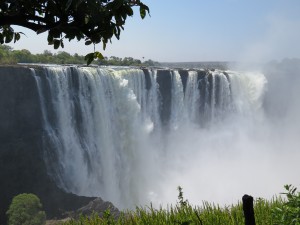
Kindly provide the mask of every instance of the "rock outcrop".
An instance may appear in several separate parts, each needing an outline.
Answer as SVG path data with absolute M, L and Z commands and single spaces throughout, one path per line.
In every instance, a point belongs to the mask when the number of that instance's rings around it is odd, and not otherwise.
M 115 218 L 119 217 L 120 216 L 120 212 L 111 202 L 105 201 L 104 202 L 101 198 L 97 198 L 93 200 L 86 205 L 80 208 L 74 212 L 72 213 L 74 218 L 78 218 L 78 216 L 83 215 L 88 217 L 94 214 L 95 213 L 102 217 L 104 212 L 107 210 L 109 210 L 110 214 Z

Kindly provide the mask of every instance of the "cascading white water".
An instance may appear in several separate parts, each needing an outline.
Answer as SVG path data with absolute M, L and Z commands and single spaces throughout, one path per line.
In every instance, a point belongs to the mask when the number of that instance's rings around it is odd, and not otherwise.
M 196 71 L 189 71 L 189 74 L 187 82 L 186 89 L 184 96 L 184 104 L 183 109 L 184 113 L 183 117 L 184 121 L 186 121 L 190 122 L 190 126 L 193 126 L 200 119 L 199 116 L 199 111 L 200 93 L 198 89 L 198 84 L 197 75 L 198 75 Z
M 266 81 L 264 76 L 259 73 L 243 74 L 229 71 L 225 72 L 217 71 L 210 72 L 200 80 L 197 71 L 189 71 L 185 90 L 179 70 L 169 71 L 171 75 L 171 112 L 167 129 L 160 116 L 162 96 L 159 92 L 159 83 L 157 83 L 158 70 L 148 70 L 148 80 L 143 70 L 131 68 L 45 67 L 45 76 L 36 76 L 45 124 L 45 157 L 49 172 L 60 186 L 66 190 L 80 195 L 91 196 L 100 196 L 121 208 L 131 208 L 138 204 L 145 204 L 151 202 L 160 204 L 176 200 L 176 186 L 181 185 L 189 190 L 197 189 L 201 194 L 197 197 L 192 195 L 192 199 L 212 199 L 214 188 L 201 190 L 202 186 L 215 184 L 209 176 L 214 174 L 210 166 L 206 167 L 209 161 L 213 164 L 226 164 L 228 155 L 227 148 L 231 148 L 230 153 L 237 152 L 241 142 L 251 132 L 263 115 L 262 102 Z M 225 179 L 220 170 L 220 180 Z M 205 119 L 207 124 L 201 124 Z M 146 88 L 148 81 L 150 85 Z

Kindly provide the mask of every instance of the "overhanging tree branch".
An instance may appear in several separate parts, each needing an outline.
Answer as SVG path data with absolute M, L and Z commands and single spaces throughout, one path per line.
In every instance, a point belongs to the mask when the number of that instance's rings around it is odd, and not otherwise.
M 48 0 L 16 0 L 12 2 L 8 0 L 3 0 L 0 5 L 0 43 L 8 43 L 12 41 L 18 41 L 20 37 L 20 33 L 14 31 L 11 25 L 18 25 L 33 30 L 38 34 L 43 32 L 48 31 L 48 43 L 56 49 L 63 46 L 63 39 L 66 38 L 70 41 L 76 38 L 78 41 L 84 39 L 86 45 L 95 44 L 102 42 L 105 49 L 106 44 L 114 36 L 118 39 L 128 16 L 132 16 L 133 12 L 132 7 L 136 6 L 140 7 L 140 15 L 142 19 L 149 13 L 149 8 L 139 0 L 91 0 L 87 1 L 77 0 L 62 0 L 58 1 Z M 89 54 L 87 61 L 91 63 L 91 58 L 102 57 L 102 54 L 96 52 L 93 54 Z

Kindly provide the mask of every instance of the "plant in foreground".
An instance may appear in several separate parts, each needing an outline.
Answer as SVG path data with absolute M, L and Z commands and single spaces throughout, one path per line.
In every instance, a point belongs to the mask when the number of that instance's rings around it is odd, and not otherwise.
M 291 185 L 285 185 L 284 187 L 286 191 L 287 192 L 281 193 L 286 197 L 286 201 L 279 207 L 274 208 L 272 212 L 272 213 L 274 220 L 274 225 L 300 225 L 300 192 L 296 192 L 297 188 Z
M 237 204 L 223 207 L 213 203 L 203 202 L 202 206 L 192 206 L 184 197 L 182 188 L 178 186 L 178 201 L 176 205 L 167 206 L 166 208 L 160 207 L 159 209 L 153 208 L 152 204 L 148 207 L 137 207 L 135 210 L 131 211 L 122 212 L 118 218 L 113 217 L 108 209 L 101 218 L 96 214 L 90 217 L 90 218 L 82 216 L 79 220 L 71 220 L 63 224 L 66 225 L 120 225 L 245 225 L 242 202 L 238 202 Z M 286 194 L 289 201 L 284 201 L 279 197 L 275 197 L 271 200 L 259 198 L 255 200 L 254 205 L 255 219 L 258 225 L 300 225 L 299 220 L 299 210 L 300 200 L 299 193 L 297 195 L 295 190 L 290 186 L 284 186 L 288 191 Z
M 45 224 L 46 219 L 46 215 L 44 211 L 42 211 L 42 205 L 39 198 L 35 195 L 33 194 L 29 194 L 23 193 L 25 194 L 20 194 L 14 197 L 10 206 L 9 207 L 8 211 L 6 213 L 8 216 L 8 225 L 40 225 Z

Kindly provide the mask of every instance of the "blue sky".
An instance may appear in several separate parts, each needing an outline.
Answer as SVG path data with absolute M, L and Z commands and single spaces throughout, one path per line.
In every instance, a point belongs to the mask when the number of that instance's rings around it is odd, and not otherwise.
M 106 52 L 101 49 L 102 45 L 96 46 L 97 50 L 102 51 L 105 56 L 112 56 L 124 57 L 129 56 L 139 59 L 145 58 L 165 62 L 210 61 L 259 61 L 280 60 L 286 57 L 300 57 L 300 0 L 181 0 L 144 0 L 143 2 L 149 6 L 152 16 L 141 20 L 136 9 L 136 16 L 128 19 L 120 40 L 113 39 L 112 44 L 107 46 Z M 42 52 L 46 49 L 56 52 L 47 43 L 45 35 L 37 35 L 33 32 L 19 28 L 15 30 L 23 31 L 28 37 L 23 36 L 19 43 L 11 45 L 14 49 L 28 48 L 32 53 Z M 66 40 L 64 49 L 59 49 L 72 53 L 85 54 L 94 50 L 92 46 L 85 46 L 83 42 L 74 41 L 70 43 Z

